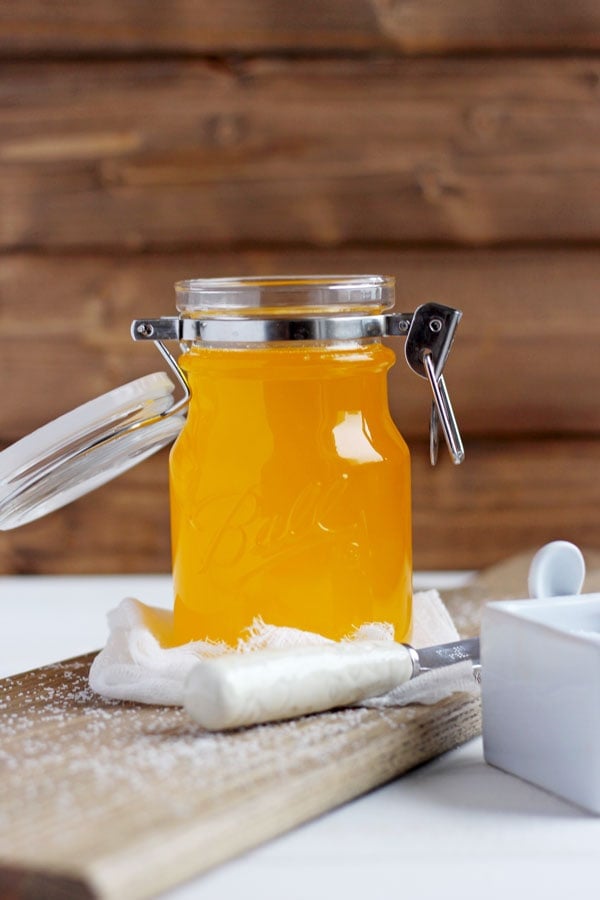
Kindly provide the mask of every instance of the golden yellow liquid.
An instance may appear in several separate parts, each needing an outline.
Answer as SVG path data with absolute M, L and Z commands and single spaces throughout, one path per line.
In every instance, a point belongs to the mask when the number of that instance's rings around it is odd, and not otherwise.
M 386 375 L 395 358 L 393 352 L 378 342 L 349 345 L 273 345 L 251 349 L 193 348 L 179 360 L 190 382 L 192 398 L 187 422 L 170 455 L 172 541 L 175 595 L 175 637 L 178 642 L 208 638 L 234 644 L 257 615 L 270 624 L 311 630 L 338 640 L 366 621 L 392 622 L 397 640 L 405 639 L 411 619 L 410 463 L 408 450 L 388 412 Z

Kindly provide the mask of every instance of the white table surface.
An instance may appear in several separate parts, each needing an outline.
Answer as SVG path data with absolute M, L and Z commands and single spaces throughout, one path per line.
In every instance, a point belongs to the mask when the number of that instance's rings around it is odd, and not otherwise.
M 600 850 L 600 820 L 538 789 L 484 764 L 481 742 L 478 738 L 407 775 L 162 896 L 160 900 L 228 900 L 237 896 L 263 900 L 362 900 L 366 897 L 410 897 L 419 900 L 473 899 L 502 900 L 543 896 L 545 900 L 563 900 L 576 895 L 599 896 Z M 105 613 L 129 594 L 156 605 L 170 605 L 170 579 L 165 576 L 0 577 L 0 675 L 7 675 L 98 648 L 106 638 Z M 449 586 L 465 579 L 461 573 L 419 576 L 417 587 Z

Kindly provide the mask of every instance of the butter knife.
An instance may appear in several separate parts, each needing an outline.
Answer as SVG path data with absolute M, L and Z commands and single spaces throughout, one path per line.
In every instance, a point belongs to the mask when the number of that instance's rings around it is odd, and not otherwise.
M 288 648 L 280 650 L 262 650 L 245 653 L 232 653 L 201 662 L 190 672 L 184 690 L 184 706 L 193 719 L 209 730 L 226 730 L 261 723 L 288 719 L 307 714 L 350 705 L 365 699 L 379 696 L 425 672 L 465 660 L 479 663 L 479 639 L 473 638 L 419 649 L 390 641 L 354 641 Z

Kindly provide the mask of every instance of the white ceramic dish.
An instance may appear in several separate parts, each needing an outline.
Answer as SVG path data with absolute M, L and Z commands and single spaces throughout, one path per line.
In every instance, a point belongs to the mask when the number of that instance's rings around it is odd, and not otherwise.
M 600 593 L 576 596 L 533 600 L 513 600 L 489 603 L 484 612 L 481 635 L 483 727 L 485 761 L 600 815 Z

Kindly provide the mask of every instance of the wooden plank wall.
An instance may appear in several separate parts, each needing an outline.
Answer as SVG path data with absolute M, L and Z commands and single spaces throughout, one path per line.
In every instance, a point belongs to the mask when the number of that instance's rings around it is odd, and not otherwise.
M 284 272 L 381 272 L 398 277 L 398 307 L 406 311 L 431 298 L 465 310 L 447 376 L 465 439 L 468 461 L 457 469 L 445 458 L 431 471 L 426 456 L 428 389 L 399 363 L 391 377 L 392 412 L 414 451 L 415 564 L 421 568 L 476 568 L 558 536 L 600 548 L 600 301 L 600 6 L 591 0 L 524 4 L 511 0 L 402 3 L 397 0 L 253 0 L 107 0 L 103 3 L 25 0 L 0 6 L 0 382 L 3 392 L 0 441 L 2 447 L 68 408 L 161 365 L 153 348 L 130 343 L 127 326 L 134 316 L 169 314 L 173 309 L 172 282 L 187 277 Z M 164 452 L 107 487 L 38 523 L 0 535 L 0 572 L 165 571 L 169 568 L 167 457 Z

